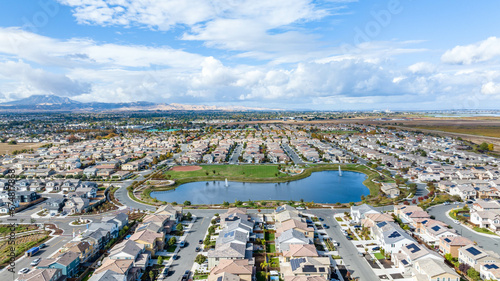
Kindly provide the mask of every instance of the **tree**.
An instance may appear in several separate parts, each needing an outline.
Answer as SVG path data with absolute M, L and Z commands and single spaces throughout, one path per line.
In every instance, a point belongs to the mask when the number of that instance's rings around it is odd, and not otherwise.
M 190 206 L 191 204 L 191 202 L 186 200 L 184 203 L 185 206 Z
M 163 263 L 163 257 L 161 256 L 159 256 L 157 260 L 157 264 L 160 265 L 164 264 Z
M 483 151 L 488 151 L 489 149 L 488 144 L 485 142 L 484 142 L 480 144 L 478 148 L 478 150 Z
M 196 256 L 195 261 L 196 263 L 201 264 L 205 262 L 207 258 L 205 258 L 207 257 L 201 254 L 200 254 Z
M 479 272 L 474 269 L 475 268 L 472 268 L 472 267 L 467 270 L 467 275 L 473 279 L 474 280 L 481 280 Z
M 151 270 L 149 273 L 150 280 L 153 280 L 155 275 L 153 271 Z
M 168 242 L 168 245 L 171 246 L 175 245 L 177 242 L 177 241 L 176 237 L 171 237 Z
M 191 220 L 192 219 L 192 215 L 189 211 L 185 216 L 185 217 L 187 220 Z
M 224 201 L 222 205 L 225 207 L 228 207 L 229 205 L 230 204 L 226 201 Z
M 464 263 L 460 263 L 459 268 L 460 271 L 464 273 L 466 273 L 470 267 L 469 265 Z
M 488 144 L 488 149 L 489 151 L 493 151 L 494 149 L 494 145 L 492 144 Z
M 183 226 L 180 222 L 178 225 L 177 223 L 176 230 L 179 231 L 183 231 Z

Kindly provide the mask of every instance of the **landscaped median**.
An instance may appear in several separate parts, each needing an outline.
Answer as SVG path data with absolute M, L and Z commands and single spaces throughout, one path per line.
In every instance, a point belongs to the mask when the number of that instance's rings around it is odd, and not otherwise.
M 185 183 L 201 181 L 223 181 L 226 179 L 230 181 L 249 182 L 268 182 L 275 183 L 293 181 L 308 177 L 314 172 L 318 172 L 330 170 L 338 170 L 339 164 L 315 164 L 306 166 L 301 174 L 291 175 L 281 172 L 286 166 L 284 165 L 263 164 L 259 165 L 201 165 L 199 169 L 194 170 L 182 171 L 169 170 L 160 176 L 156 175 L 155 179 L 159 180 L 164 179 L 170 179 L 175 180 L 175 184 L 167 187 L 163 187 L 159 188 L 148 184 L 147 180 L 134 184 L 132 188 L 140 188 L 142 191 L 140 200 L 129 188 L 129 196 L 134 200 L 143 203 L 154 205 L 162 204 L 158 200 L 151 198 L 150 193 L 154 191 L 164 191 L 174 189 Z M 340 164 L 342 171 L 349 171 L 362 173 L 368 176 L 362 183 L 370 190 L 370 197 L 378 197 L 381 187 L 372 181 L 380 176 L 379 174 L 366 166 L 357 164 Z
M 448 217 L 454 220 L 457 220 L 461 222 L 463 226 L 471 230 L 483 235 L 494 236 L 498 237 L 498 234 L 497 234 L 486 228 L 483 228 L 470 224 L 466 216 L 460 215 L 465 212 L 469 212 L 470 210 L 466 206 L 462 208 L 452 209 L 447 212 Z

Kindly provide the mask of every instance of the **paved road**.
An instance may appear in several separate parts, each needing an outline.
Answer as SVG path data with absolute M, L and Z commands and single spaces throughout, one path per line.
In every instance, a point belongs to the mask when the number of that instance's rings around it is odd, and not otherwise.
M 351 273 L 353 277 L 359 277 L 359 280 L 379 280 L 378 276 L 374 272 L 368 263 L 363 257 L 359 256 L 357 248 L 342 234 L 340 226 L 333 215 L 340 212 L 340 210 L 332 211 L 334 210 L 321 210 L 311 210 L 307 212 L 316 215 L 324 219 L 324 223 L 330 226 L 330 228 L 324 230 L 331 238 L 340 243 L 338 250 L 339 254 L 342 258 L 346 267 Z
M 479 246 L 483 247 L 484 249 L 491 250 L 499 254 L 500 254 L 500 237 L 496 238 L 493 238 L 481 235 L 459 224 L 454 223 L 451 219 L 446 216 L 446 212 L 458 206 L 461 208 L 464 204 L 462 203 L 458 205 L 439 205 L 435 206 L 428 210 L 429 214 L 433 215 L 436 219 L 444 222 L 456 229 L 459 234 L 473 241 L 477 242 Z
M 229 160 L 229 164 L 236 164 L 238 163 L 238 159 L 242 152 L 243 148 L 244 147 L 240 144 L 238 144 L 234 150 L 232 155 L 231 156 Z
M 291 160 L 296 164 L 303 164 L 305 163 L 298 155 L 288 144 L 284 143 L 282 145 L 283 150 L 287 153 Z
M 133 181 L 134 180 L 128 180 L 124 181 L 120 188 L 115 192 L 115 198 L 123 204 L 134 209 L 145 210 L 152 210 L 152 211 L 156 210 L 156 207 L 140 203 L 133 200 L 129 198 L 128 193 L 127 187 L 131 185 Z M 142 175 L 140 177 L 135 180 L 139 181 L 143 179 Z
M 191 270 L 193 264 L 196 257 L 199 253 L 195 251 L 195 248 L 199 246 L 198 240 L 204 240 L 204 236 L 210 224 L 212 216 L 218 211 L 214 210 L 209 210 L 201 212 L 196 212 L 194 210 L 190 212 L 198 217 L 197 221 L 193 225 L 191 229 L 187 230 L 189 232 L 187 236 L 185 241 L 189 244 L 178 252 L 179 259 L 172 262 L 171 266 L 169 268 L 169 274 L 166 280 L 181 280 L 182 277 L 186 270 Z M 191 278 L 193 273 L 191 271 Z

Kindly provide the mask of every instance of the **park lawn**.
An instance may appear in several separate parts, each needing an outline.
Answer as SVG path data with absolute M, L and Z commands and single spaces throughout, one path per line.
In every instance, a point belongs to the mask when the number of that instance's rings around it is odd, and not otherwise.
M 375 258 L 379 259 L 377 260 L 385 259 L 384 255 L 383 255 L 379 252 L 375 253 L 374 254 Z
M 287 174 L 279 173 L 277 165 L 203 165 L 201 170 L 193 171 L 167 171 L 165 175 L 170 175 L 173 179 L 196 178 L 204 178 L 208 179 L 221 177 L 231 179 L 271 178 L 275 178 L 277 174 L 283 176 Z

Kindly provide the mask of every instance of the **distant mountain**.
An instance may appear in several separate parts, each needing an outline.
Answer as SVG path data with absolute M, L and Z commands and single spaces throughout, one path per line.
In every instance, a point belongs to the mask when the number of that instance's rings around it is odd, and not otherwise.
M 254 108 L 239 106 L 219 106 L 197 105 L 155 103 L 143 101 L 123 103 L 106 103 L 96 102 L 84 103 L 76 101 L 66 97 L 61 97 L 54 95 L 34 95 L 27 98 L 4 103 L 0 103 L 0 110 L 5 111 L 59 111 L 82 112 L 120 111 L 256 111 L 271 110 L 267 108 Z
M 22 99 L 5 103 L 0 104 L 1 105 L 17 106 L 20 105 L 55 105 L 59 104 L 60 105 L 64 104 L 67 105 L 76 104 L 80 104 L 82 103 L 69 99 L 71 98 L 66 97 L 62 97 L 54 95 L 32 95 L 32 96 Z

